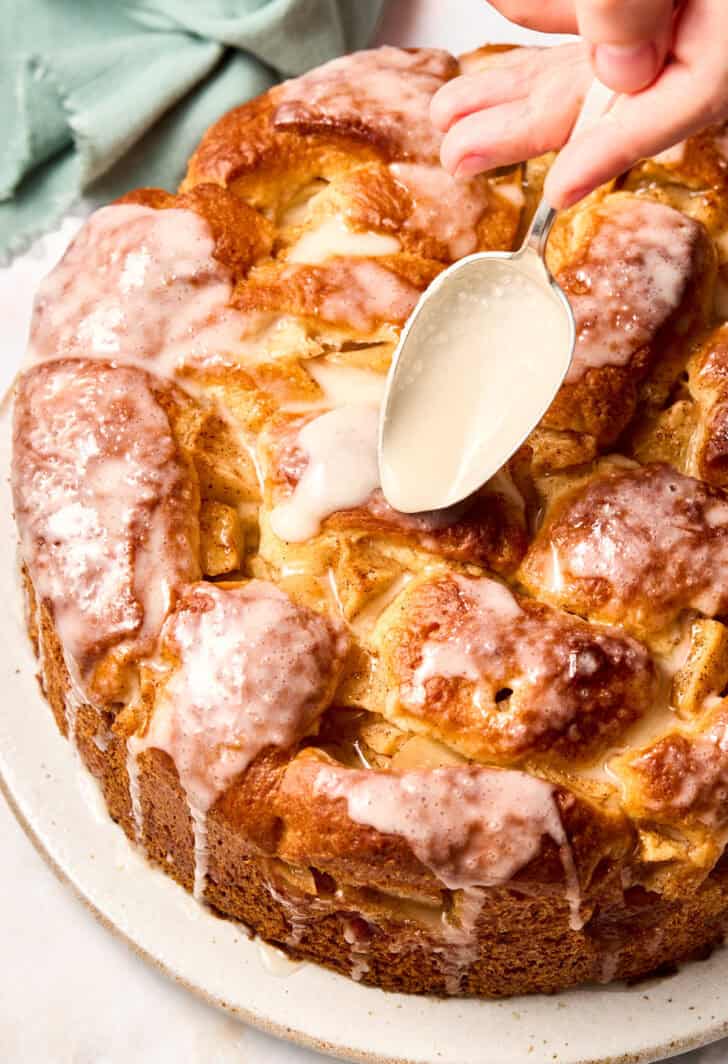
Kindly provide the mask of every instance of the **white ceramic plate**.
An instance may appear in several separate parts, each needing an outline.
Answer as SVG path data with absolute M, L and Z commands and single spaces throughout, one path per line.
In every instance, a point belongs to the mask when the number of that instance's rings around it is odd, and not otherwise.
M 504 1064 L 556 1061 L 562 1064 L 652 1061 L 713 1041 L 728 1032 L 728 950 L 717 951 L 708 961 L 687 966 L 676 976 L 627 989 L 623 986 L 578 990 L 552 997 L 538 996 L 495 1002 L 426 999 L 383 993 L 310 965 L 301 966 L 282 978 L 262 964 L 260 948 L 235 925 L 210 915 L 169 878 L 149 867 L 108 818 L 95 785 L 58 731 L 38 688 L 35 663 L 24 630 L 14 551 L 8 546 L 0 570 L 0 600 L 6 605 L 0 617 L 0 782 L 22 825 L 56 872 L 74 887 L 93 912 L 144 956 L 199 995 L 267 1031 L 346 1059 L 391 1064 Z M 0 423 L 0 543 L 15 543 L 8 478 L 9 430 L 7 413 Z

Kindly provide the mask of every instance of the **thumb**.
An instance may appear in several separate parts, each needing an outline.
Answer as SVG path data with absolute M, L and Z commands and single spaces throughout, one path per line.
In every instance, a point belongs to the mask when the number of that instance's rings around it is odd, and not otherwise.
M 652 83 L 662 69 L 671 43 L 674 5 L 672 0 L 576 0 L 576 11 L 579 33 L 592 47 L 592 61 L 596 74 L 603 83 L 617 93 L 635 93 Z

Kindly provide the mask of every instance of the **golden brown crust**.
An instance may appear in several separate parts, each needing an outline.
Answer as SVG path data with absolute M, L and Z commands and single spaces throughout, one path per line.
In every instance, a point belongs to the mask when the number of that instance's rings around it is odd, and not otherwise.
M 654 665 L 644 647 L 613 630 L 595 631 L 591 625 L 532 600 L 510 598 L 508 609 L 500 613 L 502 588 L 489 581 L 457 579 L 448 576 L 425 579 L 410 585 L 380 622 L 380 651 L 390 694 L 385 713 L 397 722 L 420 727 L 470 758 L 503 764 L 519 763 L 547 753 L 552 761 L 588 759 L 616 742 L 622 733 L 652 707 L 658 691 Z M 445 647 L 439 667 L 427 668 L 428 650 L 432 656 Z M 468 656 L 479 664 L 477 685 L 467 671 Z M 452 661 L 452 654 L 463 654 L 463 661 Z
M 336 879 L 357 887 L 373 887 L 395 896 L 441 901 L 443 883 L 416 858 L 410 846 L 400 836 L 381 832 L 352 820 L 345 799 L 327 795 L 318 785 L 322 764 L 347 788 L 347 776 L 357 776 L 357 771 L 327 762 L 318 754 L 306 751 L 290 762 L 276 795 L 275 806 L 283 826 L 276 855 L 298 866 L 307 861 Z M 588 892 L 596 869 L 601 860 L 626 856 L 634 842 L 629 827 L 624 820 L 566 792 L 557 797 L 570 838 L 580 882 Z M 537 856 L 515 874 L 509 882 L 517 889 L 551 893 L 560 886 L 562 895 L 565 875 L 558 847 L 551 838 L 544 837 Z
M 570 232 L 568 223 L 556 231 L 549 253 L 549 263 L 558 283 L 570 299 L 577 315 L 577 343 L 574 369 L 581 364 L 584 371 L 567 380 L 543 420 L 543 427 L 592 436 L 600 451 L 615 442 L 631 422 L 639 406 L 648 417 L 651 407 L 663 403 L 684 366 L 690 341 L 703 326 L 711 310 L 716 253 L 702 226 L 696 221 L 685 234 L 684 254 L 675 256 L 675 268 L 679 276 L 679 287 L 661 314 L 654 311 L 655 294 L 640 298 L 635 290 L 655 268 L 648 251 L 640 251 L 645 227 L 667 222 L 664 209 L 618 192 L 590 202 L 573 216 Z M 613 334 L 635 334 L 637 341 L 629 344 L 629 355 L 624 364 L 591 365 L 583 350 L 598 323 L 606 347 Z M 627 213 L 636 207 L 645 212 L 630 244 L 630 258 L 610 244 L 610 230 L 633 224 Z M 674 212 L 673 219 L 684 224 L 684 216 Z
M 352 334 L 367 337 L 385 322 L 401 326 L 423 290 L 440 270 L 440 265 L 400 255 L 391 259 L 351 263 L 338 258 L 325 265 L 269 263 L 257 268 L 234 293 L 232 305 L 245 313 L 283 313 L 335 324 Z M 375 277 L 386 289 L 382 303 L 373 307 L 365 297 L 358 301 L 351 296 L 359 288 L 357 275 L 363 268 L 374 272 Z
M 444 903 L 441 890 L 398 842 L 348 823 L 341 811 L 312 801 L 312 817 L 307 816 L 300 800 L 315 775 L 318 758 L 302 757 L 291 763 L 288 753 L 259 758 L 242 778 L 222 796 L 209 818 L 210 867 L 205 899 L 217 912 L 241 921 L 297 958 L 310 959 L 348 975 L 352 969 L 351 920 L 362 920 L 368 966 L 362 980 L 389 990 L 450 994 L 453 975 L 437 928 Z M 553 850 L 546 866 L 532 869 L 540 887 L 535 894 L 526 877 L 519 886 L 488 891 L 477 925 L 477 948 L 472 960 L 458 976 L 462 993 L 499 998 L 526 991 L 548 992 L 587 981 L 636 977 L 676 964 L 721 941 L 728 904 L 726 871 L 719 864 L 699 888 L 674 901 L 640 887 L 622 890 L 622 870 L 635 845 L 628 821 L 566 797 L 565 813 L 584 892 L 583 909 L 591 916 L 584 931 L 571 931 L 560 885 L 564 874 Z M 192 888 L 194 868 L 193 839 L 187 803 L 171 759 L 157 750 L 142 754 L 140 773 L 144 844 L 149 859 L 188 890 Z M 137 840 L 129 799 L 125 746 L 110 718 L 87 706 L 80 706 L 76 720 L 76 738 L 83 761 L 99 781 L 110 813 L 133 842 Z M 63 693 L 68 681 L 52 622 L 44 615 L 44 686 L 62 731 L 66 728 Z M 323 860 L 328 852 L 333 872 L 307 871 L 314 851 Z M 542 890 L 547 868 L 554 881 L 554 892 Z M 397 857 L 394 865 L 375 860 L 386 852 Z M 372 876 L 391 890 L 372 889 Z M 509 927 L 509 944 L 502 941 L 502 928 Z M 525 954 L 532 958 L 527 970 L 520 964 Z M 328 841 L 333 837 L 342 845 L 338 852 Z M 402 875 L 400 862 L 413 874 Z
M 639 635 L 653 635 L 669 627 L 682 611 L 697 610 L 711 617 L 723 614 L 728 606 L 723 570 L 728 541 L 728 504 L 721 492 L 693 478 L 685 477 L 663 463 L 641 467 L 598 468 L 555 497 L 522 565 L 519 578 L 530 591 L 569 610 L 594 619 L 620 624 Z
M 676 147 L 655 157 L 644 160 L 630 171 L 626 185 L 631 188 L 648 187 L 656 184 L 673 186 L 676 195 L 682 187 L 695 191 L 714 188 L 723 191 L 728 183 L 728 158 L 726 154 L 725 139 L 726 126 L 710 126 Z
M 187 191 L 207 181 L 224 186 L 273 217 L 285 229 L 286 212 L 316 193 L 318 217 L 343 212 L 352 228 L 396 233 L 404 251 L 430 259 L 452 261 L 454 249 L 431 225 L 431 210 L 418 211 L 418 193 L 424 172 L 405 167 L 432 167 L 437 152 L 427 114 L 428 99 L 439 86 L 459 72 L 456 59 L 436 50 L 381 49 L 372 55 L 380 65 L 375 74 L 386 79 L 383 98 L 375 82 L 372 95 L 367 94 L 367 70 L 339 73 L 335 62 L 327 82 L 317 83 L 318 73 L 286 84 L 224 116 L 206 135 L 191 160 L 183 187 Z M 424 199 L 464 194 L 468 210 L 475 208 L 473 244 L 466 250 L 484 250 L 513 245 L 521 222 L 522 204 L 498 193 L 501 185 L 521 189 L 518 175 L 479 176 L 467 184 L 467 193 L 461 193 L 442 173 L 439 183 Z M 397 105 L 399 94 L 407 103 L 399 115 Z
M 249 207 L 246 203 L 215 184 L 200 184 L 185 193 L 175 195 L 157 188 L 144 188 L 126 194 L 115 202 L 137 204 L 157 209 L 181 209 L 192 210 L 207 222 L 215 243 L 214 257 L 228 267 L 235 278 L 244 276 L 253 264 L 269 255 L 273 245 L 274 231 L 272 225 L 258 212 Z
M 217 183 L 233 184 L 249 173 L 270 178 L 270 169 L 282 171 L 290 161 L 304 165 L 314 159 L 316 168 L 329 165 L 349 167 L 363 158 L 396 158 L 408 155 L 404 140 L 415 140 L 407 118 L 423 119 L 422 110 L 413 116 L 397 109 L 399 101 L 380 99 L 370 97 L 356 70 L 352 70 L 335 61 L 305 76 L 285 84 L 227 114 L 207 132 L 189 165 L 185 186 L 198 183 L 202 175 L 210 174 Z M 390 78 L 388 89 L 405 86 L 424 100 L 458 72 L 457 61 L 447 53 L 432 49 L 403 50 L 388 48 L 368 53 L 359 53 L 359 57 L 371 56 L 379 71 Z M 328 176 L 326 171 L 309 176 Z
M 282 176 L 286 172 L 295 186 L 302 187 L 310 181 L 354 168 L 359 164 L 379 159 L 383 153 L 363 137 L 347 137 L 345 132 L 328 131 L 303 138 L 293 129 L 277 130 L 272 123 L 273 105 L 269 96 L 263 96 L 228 112 L 206 133 L 190 161 L 186 177 L 181 187 L 184 192 L 200 183 L 213 183 L 228 187 L 257 207 L 272 207 L 285 193 Z
M 387 852 L 379 836 L 370 841 L 362 830 L 338 832 L 330 810 L 314 839 L 310 819 L 296 815 L 301 803 L 288 802 L 288 857 L 298 856 L 308 867 L 311 852 L 330 855 L 331 867 L 346 868 L 346 883 L 336 900 L 337 879 L 330 873 L 304 874 L 286 861 L 272 856 L 282 835 L 276 797 L 284 768 L 274 760 L 254 763 L 241 785 L 229 791 L 210 817 L 211 866 L 205 900 L 217 911 L 255 928 L 261 936 L 297 958 L 316 961 L 347 975 L 352 971 L 351 921 L 361 920 L 368 970 L 362 974 L 362 982 L 410 993 L 451 993 L 451 975 L 437 930 L 443 903 L 439 893 L 423 886 L 422 873 L 405 881 L 397 867 L 375 859 Z M 673 902 L 637 886 L 624 893 L 615 875 L 626 843 L 620 842 L 601 856 L 593 868 L 592 918 L 585 933 L 570 931 L 561 892 L 559 859 L 552 855 L 553 894 L 532 894 L 528 884 L 489 892 L 478 922 L 476 955 L 462 976 L 462 993 L 500 998 L 525 991 L 548 992 L 587 981 L 636 977 L 676 964 L 721 941 L 728 900 L 727 874 L 718 867 L 697 892 Z M 185 797 L 176 781 L 173 765 L 166 756 L 152 751 L 144 759 L 141 778 L 147 852 L 151 860 L 189 890 L 193 879 L 193 844 Z M 103 757 L 93 737 L 105 734 L 96 712 L 79 714 L 79 748 L 89 768 L 100 778 L 110 812 L 134 840 L 126 789 L 123 746 L 113 737 Z M 406 897 L 376 891 L 371 886 L 371 868 L 383 870 L 383 882 L 398 882 Z M 584 836 L 584 852 L 595 858 L 594 837 Z M 358 887 L 349 877 L 359 864 L 364 885 Z M 345 845 L 338 855 L 328 841 L 330 834 Z M 351 844 L 366 842 L 365 859 Z M 412 862 L 395 844 L 396 859 Z M 603 847 L 604 826 L 593 829 Z M 509 927 L 509 944 L 502 941 L 502 928 Z M 527 954 L 532 960 L 525 972 L 521 962 Z M 351 866 L 341 855 L 351 854 Z
M 464 563 L 472 563 L 505 574 L 513 572 L 523 557 L 527 543 L 525 504 L 515 493 L 507 494 L 493 483 L 447 513 L 408 515 L 397 512 L 389 506 L 380 490 L 375 491 L 363 506 L 337 511 L 326 518 L 322 525 L 324 531 L 410 543 L 443 558 Z M 308 464 L 308 460 L 298 441 L 298 433 L 311 417 L 300 417 L 271 423 L 262 446 L 262 454 L 269 491 L 268 506 L 272 507 L 289 498 L 299 482 Z
M 708 483 L 724 487 L 728 481 L 728 326 L 724 324 L 713 331 L 690 359 L 688 387 L 698 407 L 699 431 L 695 433 L 691 447 L 692 467 L 690 471 Z
M 133 367 L 111 367 L 98 363 L 64 359 L 32 367 L 19 380 L 14 410 L 13 441 L 14 506 L 25 562 L 29 567 L 78 670 L 77 683 L 84 682 L 95 697 L 105 702 L 126 698 L 131 685 L 130 675 L 155 644 L 162 617 L 155 622 L 148 588 L 163 585 L 172 599 L 199 571 L 199 490 L 193 465 L 181 442 L 182 427 L 193 411 L 186 395 L 174 386 Z M 114 485 L 103 483 L 110 470 L 125 469 Z M 151 540 L 154 544 L 154 573 L 147 570 Z M 109 505 L 109 492 L 116 494 L 113 512 Z M 69 508 L 68 499 L 77 496 L 79 501 Z

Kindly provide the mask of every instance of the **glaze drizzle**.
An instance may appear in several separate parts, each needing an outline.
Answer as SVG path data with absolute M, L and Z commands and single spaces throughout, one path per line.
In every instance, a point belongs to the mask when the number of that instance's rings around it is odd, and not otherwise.
M 301 77 L 285 82 L 275 90 L 276 107 L 273 118 L 275 125 L 281 128 L 292 125 L 334 130 L 339 129 L 353 136 L 372 137 L 384 147 L 393 147 L 414 158 L 436 161 L 442 137 L 429 120 L 429 101 L 439 87 L 457 72 L 457 63 L 447 52 L 431 49 L 405 50 L 387 46 L 335 59 Z
M 554 786 L 533 776 L 516 771 L 475 766 L 457 766 L 396 774 L 342 769 L 324 764 L 317 769 L 313 792 L 333 800 L 344 799 L 350 819 L 382 833 L 400 836 L 407 842 L 416 858 L 451 890 L 503 885 L 541 853 L 544 837 L 549 837 L 558 847 L 564 867 L 567 896 L 571 903 L 573 924 L 577 924 L 578 886 L 570 846 L 563 826 Z
M 584 257 L 567 284 L 568 297 L 576 319 L 577 337 L 573 361 L 567 377 L 568 382 L 576 381 L 590 368 L 625 365 L 639 348 L 652 340 L 657 331 L 679 307 L 692 274 L 694 250 L 700 226 L 678 211 L 658 203 L 639 199 L 620 200 L 616 198 L 609 202 L 609 211 L 599 216 L 597 231 L 588 244 Z
M 725 574 L 728 563 L 728 502 L 722 493 L 663 464 L 599 474 L 567 498 L 540 532 L 523 565 L 529 582 L 534 577 L 563 604 L 581 611 L 585 608 L 601 617 L 653 632 L 669 624 L 682 609 L 695 609 L 710 617 L 725 610 L 728 604 Z
M 168 376 L 187 362 L 203 362 L 242 350 L 246 319 L 227 306 L 232 292 L 230 270 L 214 258 L 215 243 L 206 220 L 188 209 L 157 209 L 133 204 L 118 204 L 98 209 L 85 224 L 61 260 L 40 285 L 35 300 L 28 357 L 32 363 L 66 356 L 105 359 L 142 365 Z
M 162 687 L 147 733 L 133 742 L 136 753 L 149 748 L 164 750 L 172 757 L 191 805 L 205 814 L 217 798 L 260 752 L 269 747 L 289 747 L 314 724 L 330 695 L 347 645 L 346 639 L 318 614 L 296 604 L 275 585 L 254 579 L 240 587 L 225 589 L 210 583 L 194 584 L 185 591 L 162 631 L 161 641 L 165 656 L 177 659 Z
M 489 751 L 510 759 L 553 746 L 583 755 L 594 742 L 603 742 L 605 735 L 620 731 L 647 711 L 656 692 L 656 673 L 646 648 L 615 629 L 597 628 L 569 615 L 526 599 L 518 600 L 506 586 L 494 580 L 453 575 L 411 589 L 397 625 L 386 638 L 387 653 L 400 687 L 391 700 L 394 707 L 439 728 L 458 749 L 456 738 L 468 736 L 479 758 Z
M 19 386 L 14 421 L 13 495 L 23 555 L 38 599 L 49 604 L 76 683 L 89 695 L 94 684 L 93 667 L 112 648 L 139 656 L 150 650 L 180 587 L 198 577 L 196 489 L 173 436 L 167 415 L 158 400 L 152 378 L 138 369 L 78 361 L 63 361 L 41 365 L 25 374 Z M 96 677 L 96 694 L 115 698 L 117 691 L 105 691 L 103 678 Z

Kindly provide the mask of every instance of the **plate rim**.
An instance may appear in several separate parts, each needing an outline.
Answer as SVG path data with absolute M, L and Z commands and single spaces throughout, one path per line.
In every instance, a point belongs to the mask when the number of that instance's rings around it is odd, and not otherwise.
M 353 1048 L 322 1040 L 297 1027 L 287 1027 L 242 1006 L 228 1002 L 183 976 L 126 932 L 91 899 L 76 879 L 49 850 L 23 809 L 6 777 L 0 762 L 0 793 L 7 804 L 16 822 L 43 862 L 59 883 L 70 890 L 83 907 L 107 932 L 171 981 L 207 1004 L 270 1036 L 325 1055 L 357 1064 L 421 1064 L 413 1058 L 382 1056 L 373 1051 L 362 1052 Z M 705 1028 L 703 1034 L 674 1039 L 638 1051 L 604 1057 L 585 1057 L 574 1064 L 653 1064 L 669 1060 L 690 1051 L 706 1047 L 728 1036 L 728 1017 Z M 107 829 L 118 833 L 132 851 L 132 845 L 119 826 L 108 817 Z M 80 762 L 74 761 L 75 770 L 91 775 Z M 409 995 L 425 1003 L 428 996 Z M 204 906 L 200 906 L 201 912 L 213 919 Z M 176 882 L 170 883 L 179 890 L 184 890 Z M 556 1002 L 560 994 L 549 995 Z M 698 965 L 700 961 L 691 961 L 690 966 Z M 431 999 L 439 1004 L 439 999 Z
M 411 1059 L 373 1055 L 323 1041 L 297 1028 L 288 1028 L 242 1007 L 225 1001 L 184 977 L 119 927 L 85 892 L 76 880 L 51 853 L 22 809 L 6 779 L 0 763 L 0 794 L 7 804 L 16 822 L 47 868 L 59 883 L 70 890 L 74 896 L 101 926 L 136 955 L 183 989 L 206 1003 L 275 1038 L 340 1059 L 343 1051 L 354 1064 L 419 1064 Z M 109 827 L 123 833 L 109 816 Z M 610 1060 L 603 1064 L 621 1064 L 621 1060 Z
M 69 887 L 88 912 L 106 929 L 141 958 L 196 997 L 267 1034 L 328 1056 L 361 1064 L 423 1064 L 422 1056 L 393 1056 L 322 1038 L 297 1024 L 287 1025 L 238 1002 L 228 1001 L 175 967 L 141 942 L 145 936 L 139 927 L 137 938 L 94 899 L 94 887 L 84 883 L 81 870 L 71 871 L 43 837 L 43 826 L 30 785 L 27 794 L 9 778 L 7 767 L 11 764 L 13 751 L 4 750 L 0 731 L 0 792 L 27 838 L 59 882 Z M 98 785 L 75 752 L 75 746 L 59 733 L 49 706 L 37 683 L 37 664 L 26 632 L 5 631 L 8 640 L 0 655 L 0 664 L 12 664 L 16 674 L 34 690 L 30 710 L 41 709 L 43 716 L 38 726 L 53 735 L 52 744 L 61 744 L 61 786 L 77 787 L 87 776 L 95 789 Z M 555 1057 L 565 1064 L 648 1064 L 705 1046 L 728 1035 L 728 1002 L 724 1019 L 712 1019 L 690 1034 L 650 1042 L 643 1047 L 605 1056 L 577 1054 Z M 415 1008 L 446 1011 L 466 1001 L 471 1009 L 487 1009 L 497 1005 L 527 1011 L 530 1003 L 545 999 L 554 1006 L 570 992 L 552 995 L 530 995 L 496 1001 L 485 999 L 440 999 L 423 996 L 386 994 L 389 999 L 400 997 Z M 9 495 L 9 401 L 0 404 L 0 499 L 7 503 Z M 306 967 L 349 985 L 341 989 L 361 1000 L 360 1011 L 365 1015 L 374 1001 L 372 995 L 386 993 L 376 988 L 356 985 L 345 977 L 311 963 Z M 4 583 L 9 578 L 15 597 L 7 612 L 9 627 L 22 611 L 15 552 L 9 549 L 0 576 Z M 130 857 L 138 854 L 120 827 L 112 821 L 102 800 L 104 822 L 99 828 L 113 845 L 121 844 Z M 165 887 L 190 901 L 189 893 L 139 855 L 150 873 L 164 880 Z M 0 527 L 15 530 L 11 506 L 0 504 Z M 193 901 L 204 921 L 229 924 Z M 632 998 L 644 992 L 645 983 L 621 991 Z M 589 994 L 605 993 L 607 988 L 589 988 Z M 689 968 L 700 972 L 699 961 L 692 961 Z M 599 1029 L 595 1026 L 593 1044 L 599 1043 Z M 728 949 L 724 949 L 725 966 L 728 973 Z M 17 698 L 20 692 L 10 690 L 9 699 Z M 91 819 L 93 815 L 88 804 L 85 813 Z

